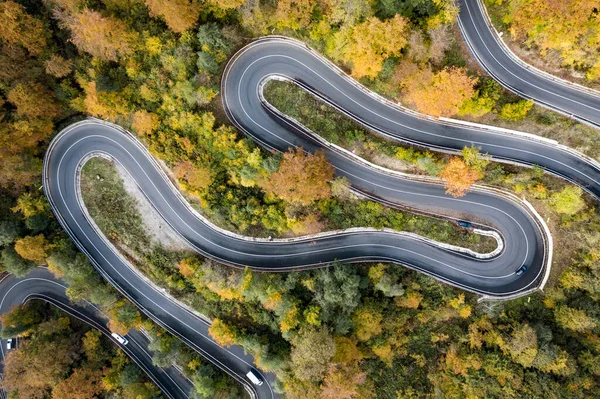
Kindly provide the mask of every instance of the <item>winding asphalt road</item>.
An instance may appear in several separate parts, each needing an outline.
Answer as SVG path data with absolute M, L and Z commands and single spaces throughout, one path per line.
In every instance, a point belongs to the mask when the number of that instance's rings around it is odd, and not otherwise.
M 207 323 L 158 289 L 138 274 L 95 227 L 82 205 L 78 180 L 81 166 L 92 156 L 106 156 L 120 163 L 131 175 L 154 208 L 198 253 L 232 266 L 275 271 L 324 266 L 337 259 L 348 262 L 369 261 L 392 261 L 425 273 L 449 284 L 490 297 L 505 298 L 526 294 L 543 285 L 551 264 L 551 238 L 541 218 L 524 202 L 505 192 L 478 187 L 459 200 L 447 196 L 439 182 L 426 179 L 419 181 L 375 166 L 323 141 L 294 121 L 280 114 L 263 100 L 262 91 L 265 83 L 273 77 L 295 82 L 372 130 L 394 139 L 445 151 L 457 151 L 472 143 L 497 159 L 528 165 L 535 164 L 577 183 L 596 196 L 600 196 L 599 170 L 596 164 L 569 151 L 542 141 L 498 131 L 486 131 L 434 121 L 384 101 L 349 79 L 336 68 L 301 43 L 287 39 L 270 37 L 256 41 L 236 54 L 228 65 L 223 78 L 222 95 L 226 112 L 235 125 L 267 148 L 283 151 L 298 145 L 311 152 L 322 148 L 340 176 L 346 176 L 356 190 L 385 203 L 401 204 L 418 210 L 472 221 L 480 228 L 494 229 L 503 237 L 504 248 L 500 253 L 476 258 L 409 234 L 361 229 L 290 240 L 263 240 L 237 236 L 216 227 L 192 210 L 144 147 L 132 136 L 112 125 L 95 120 L 74 124 L 60 133 L 52 142 L 46 156 L 44 168 L 44 189 L 59 221 L 77 245 L 91 260 L 104 277 L 129 298 L 146 314 L 262 397 L 274 397 L 270 383 L 255 388 L 243 377 L 253 362 L 240 348 L 222 349 L 207 336 Z M 519 277 L 514 272 L 522 265 L 529 265 L 528 271 Z M 267 382 L 274 377 L 266 375 Z
M 537 72 L 531 67 L 511 55 L 504 45 L 500 43 L 500 39 L 490 28 L 486 19 L 486 12 L 480 0 L 458 0 L 460 10 L 458 18 L 459 26 L 466 42 L 474 56 L 485 70 L 496 80 L 508 89 L 543 106 L 567 115 L 586 123 L 600 128 L 600 95 L 596 92 L 595 94 L 579 87 L 556 78 L 550 75 Z
M 140 367 L 161 390 L 168 399 L 188 399 L 193 386 L 189 380 L 172 367 L 165 369 L 153 365 L 151 355 L 148 349 L 149 342 L 145 336 L 139 332 L 132 330 L 127 336 L 129 344 L 124 347 L 111 337 L 111 332 L 106 326 L 107 320 L 95 306 L 88 303 L 85 307 L 72 305 L 66 294 L 66 287 L 45 268 L 37 268 L 24 278 L 16 278 L 11 275 L 3 277 L 0 281 L 0 314 L 6 313 L 13 307 L 31 300 L 41 300 L 47 302 L 96 329 L 100 331 L 117 345 Z M 6 340 L 0 340 L 0 357 L 4 360 L 7 353 Z M 3 361 L 0 366 L 0 373 L 2 373 Z M 0 395 L 5 398 L 4 391 Z
M 528 136 L 509 134 L 500 130 L 482 129 L 442 122 L 406 109 L 386 101 L 349 78 L 332 64 L 302 43 L 288 38 L 268 37 L 254 42 L 238 52 L 230 62 L 223 78 L 222 93 L 228 116 L 241 130 L 266 146 L 282 151 L 292 146 L 302 146 L 311 150 L 323 146 L 288 126 L 289 122 L 273 116 L 273 111 L 262 97 L 263 86 L 271 79 L 281 79 L 294 82 L 366 127 L 391 139 L 437 150 L 455 152 L 462 150 L 466 146 L 475 145 L 498 161 L 506 161 L 523 165 L 538 165 L 550 172 L 574 182 L 600 199 L 600 164 L 568 148 Z

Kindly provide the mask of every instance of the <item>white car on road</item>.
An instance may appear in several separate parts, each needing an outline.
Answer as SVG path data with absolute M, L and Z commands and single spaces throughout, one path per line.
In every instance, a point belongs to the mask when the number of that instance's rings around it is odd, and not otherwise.
M 120 335 L 116 333 L 112 333 L 111 336 L 121 344 L 123 345 L 127 345 L 128 344 L 128 340 Z

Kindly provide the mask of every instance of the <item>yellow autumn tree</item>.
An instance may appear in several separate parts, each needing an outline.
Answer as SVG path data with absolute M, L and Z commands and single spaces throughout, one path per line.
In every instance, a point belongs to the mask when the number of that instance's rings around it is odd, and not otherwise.
M 291 228 L 294 233 L 300 235 L 315 234 L 321 232 L 325 226 L 320 220 L 319 214 L 314 213 L 310 213 L 292 224 Z
M 36 215 L 47 211 L 49 207 L 48 204 L 43 196 L 35 196 L 30 193 L 22 193 L 19 197 L 15 206 L 10 209 L 15 213 L 19 212 L 22 213 L 25 218 L 29 218 Z
M 343 365 L 348 364 L 356 363 L 363 359 L 363 355 L 358 347 L 356 340 L 354 338 L 339 336 L 334 337 L 335 345 L 335 354 L 332 360 L 335 362 Z
M 165 21 L 168 27 L 175 32 L 180 33 L 185 31 L 194 26 L 200 14 L 203 5 L 199 1 L 192 0 L 144 0 L 150 12 L 150 15 L 154 17 L 162 17 Z
M 356 330 L 356 335 L 360 341 L 366 341 L 379 334 L 382 332 L 382 326 L 383 316 L 376 304 L 371 302 L 360 307 L 355 313 L 352 320 Z
M 129 113 L 129 105 L 126 99 L 121 96 L 119 92 L 112 92 L 110 93 L 99 91 L 95 81 L 87 82 L 83 80 L 79 82 L 80 86 L 84 89 L 85 95 L 83 99 L 83 104 L 85 111 L 92 115 L 100 117 L 104 119 L 115 120 L 117 116 Z
M 132 116 L 132 126 L 133 130 L 140 134 L 149 135 L 153 133 L 159 126 L 159 117 L 155 114 L 144 110 L 140 110 L 135 112 Z
M 452 67 L 446 68 L 434 74 L 427 70 L 414 76 L 410 81 L 405 83 L 407 89 L 404 98 L 407 102 L 415 105 L 418 111 L 433 116 L 451 116 L 457 114 L 464 102 L 472 97 L 475 93 L 474 85 L 477 83 L 477 79 L 469 77 L 463 68 Z
M 23 258 L 37 263 L 42 264 L 48 256 L 47 251 L 49 244 L 44 235 L 40 234 L 35 236 L 27 236 L 17 240 L 16 239 L 14 248 L 17 253 Z
M 28 14 L 24 6 L 10 0 L 0 3 L 0 40 L 13 44 L 19 44 L 26 48 L 30 54 L 37 55 L 41 53 L 46 46 L 46 40 L 49 33 L 40 20 Z
M 39 142 L 47 138 L 53 131 L 54 126 L 51 119 L 39 118 L 27 119 L 17 120 L 12 123 L 7 123 L 0 127 L 0 163 L 8 162 L 3 158 L 9 154 L 16 154 L 23 153 L 25 149 L 36 147 Z
M 370 396 L 363 395 L 363 389 L 360 387 L 366 382 L 366 373 L 360 369 L 357 365 L 348 365 L 344 366 L 334 365 L 330 365 L 327 374 L 324 379 L 320 395 L 321 399 L 357 399 Z
M 17 114 L 24 117 L 33 118 L 52 118 L 56 116 L 60 113 L 60 107 L 56 104 L 54 95 L 46 88 L 41 84 L 33 82 L 23 82 L 16 85 L 8 92 L 7 99 L 17 107 Z
M 446 193 L 451 195 L 454 197 L 460 197 L 465 195 L 467 191 L 480 177 L 480 173 L 474 168 L 467 165 L 465 161 L 458 157 L 453 157 L 444 167 L 440 173 L 440 177 L 444 182 L 446 189 Z
M 228 347 L 237 343 L 237 333 L 234 328 L 231 327 L 221 320 L 217 318 L 213 320 L 213 321 L 208 331 L 211 336 L 219 345 Z
M 375 77 L 382 70 L 384 61 L 387 57 L 400 55 L 401 49 L 407 45 L 408 30 L 409 22 L 398 14 L 393 18 L 383 21 L 375 17 L 370 17 L 350 30 L 342 30 L 338 35 L 338 44 L 348 43 L 342 51 L 343 58 L 352 65 L 352 75 L 357 78 L 366 77 Z
M 184 277 L 189 278 L 193 277 L 193 276 L 198 268 L 198 263 L 196 259 L 197 258 L 187 258 L 180 261 L 177 266 L 178 266 L 179 271 Z
M 307 27 L 311 23 L 312 10 L 317 4 L 315 0 L 278 0 L 276 10 L 274 16 L 277 26 L 281 28 L 286 27 L 296 30 Z
M 241 6 L 245 3 L 245 0 L 210 0 L 210 3 L 218 8 L 223 10 L 227 10 L 240 7 Z
M 593 79 L 599 77 L 594 70 L 600 63 L 600 58 L 598 51 L 600 44 L 600 21 L 599 4 L 597 0 L 558 1 L 553 0 L 511 0 L 506 3 L 508 12 L 503 21 L 508 24 L 511 36 L 531 47 L 535 46 L 543 56 L 550 54 L 559 54 L 559 60 L 562 65 L 591 71 L 589 78 Z
M 46 73 L 59 78 L 66 76 L 72 71 L 73 64 L 71 61 L 64 58 L 58 55 L 54 54 L 48 59 L 44 63 Z
M 113 17 L 103 16 L 100 12 L 88 9 L 85 9 L 80 12 L 70 13 L 64 10 L 57 10 L 55 14 L 59 19 L 61 26 L 71 31 L 71 41 L 81 50 L 101 59 L 109 61 L 117 61 L 119 57 L 130 54 L 133 50 L 138 36 L 135 32 L 131 31 L 122 20 Z

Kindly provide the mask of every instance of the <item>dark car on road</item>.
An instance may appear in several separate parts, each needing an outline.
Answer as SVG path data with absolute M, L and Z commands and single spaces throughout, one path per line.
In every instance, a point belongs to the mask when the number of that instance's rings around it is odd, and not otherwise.
M 467 228 L 471 228 L 472 224 L 470 222 L 464 221 L 459 221 L 458 224 L 461 227 Z
M 520 276 L 526 272 L 529 266 L 523 265 L 514 273 L 519 276 Z

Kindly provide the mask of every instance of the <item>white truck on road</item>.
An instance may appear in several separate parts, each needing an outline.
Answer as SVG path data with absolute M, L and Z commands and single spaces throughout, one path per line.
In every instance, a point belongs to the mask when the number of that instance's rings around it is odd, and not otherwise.
M 249 380 L 254 384 L 258 386 L 260 386 L 263 384 L 263 380 L 252 370 L 250 370 L 246 375 Z

